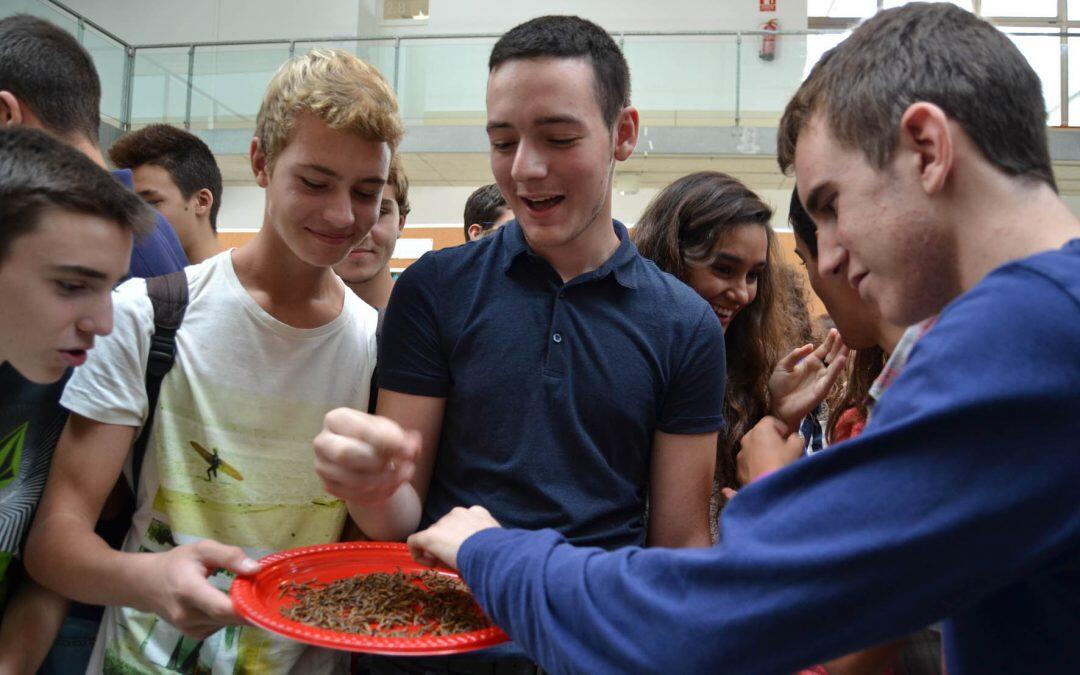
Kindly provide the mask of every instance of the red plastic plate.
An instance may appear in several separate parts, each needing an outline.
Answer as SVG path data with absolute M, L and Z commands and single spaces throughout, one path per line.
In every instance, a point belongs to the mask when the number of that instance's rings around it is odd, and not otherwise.
M 279 597 L 282 581 L 306 582 L 313 579 L 326 583 L 360 574 L 401 571 L 405 573 L 432 569 L 413 561 L 405 544 L 377 542 L 346 542 L 292 549 L 273 554 L 261 560 L 262 568 L 256 575 L 236 578 L 231 587 L 230 596 L 239 614 L 255 625 L 297 641 L 328 648 L 387 655 L 422 656 L 453 654 L 491 647 L 508 640 L 508 636 L 497 627 L 445 636 L 381 637 L 341 633 L 311 626 L 290 620 L 281 615 L 280 608 L 294 602 L 290 597 Z M 445 568 L 435 568 L 439 573 L 458 578 L 457 573 Z

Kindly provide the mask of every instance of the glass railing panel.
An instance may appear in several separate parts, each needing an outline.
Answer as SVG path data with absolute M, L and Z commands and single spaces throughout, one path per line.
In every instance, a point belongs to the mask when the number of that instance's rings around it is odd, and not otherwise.
M 131 126 L 137 128 L 154 123 L 163 123 L 184 126 L 187 92 L 188 48 L 166 48 L 162 49 L 140 49 L 136 51 L 132 89 L 132 109 Z
M 827 50 L 832 40 L 809 42 L 806 35 L 787 35 L 754 34 L 744 35 L 740 47 L 741 52 L 739 85 L 740 89 L 740 124 L 747 126 L 776 126 L 788 102 L 803 80 L 804 76 L 820 56 L 817 52 Z M 833 35 L 821 36 L 808 36 L 832 38 L 838 43 L 842 37 Z
M 82 44 L 92 56 L 100 79 L 102 92 L 101 109 L 103 120 L 119 127 L 124 119 L 123 103 L 124 99 L 126 48 L 88 26 L 84 28 Z
M 70 14 L 61 10 L 55 6 L 40 0 L 0 0 L 0 18 L 21 13 L 30 14 L 44 19 L 53 23 L 74 35 L 78 35 L 78 20 Z
M 197 48 L 195 52 L 190 123 L 192 129 L 216 129 L 225 128 L 254 130 L 256 116 L 266 87 L 274 73 L 289 57 L 288 42 L 278 45 L 245 45 Z
M 1032 28 L 1014 29 L 1025 34 L 1008 34 L 1009 39 L 1016 45 L 1040 78 L 1047 112 L 1047 124 L 1051 126 L 1060 125 L 1062 120 L 1061 101 L 1061 58 L 1062 42 L 1057 29 L 1040 30 Z M 1048 35 L 1032 34 L 1044 32 Z
M 454 38 L 401 41 L 397 76 L 399 104 L 406 125 L 430 125 L 483 124 L 485 119 L 487 71 L 487 63 L 495 38 Z
M 681 126 L 724 125 L 733 123 L 736 112 L 737 70 L 736 61 L 738 52 L 735 35 L 719 36 L 627 36 L 622 39 L 624 53 L 630 68 L 632 102 L 640 112 L 643 125 Z
M 347 51 L 370 63 L 392 84 L 394 83 L 394 73 L 395 55 L 394 40 L 329 40 L 314 42 L 297 42 L 294 46 L 294 53 L 301 54 L 315 48 L 340 49 Z

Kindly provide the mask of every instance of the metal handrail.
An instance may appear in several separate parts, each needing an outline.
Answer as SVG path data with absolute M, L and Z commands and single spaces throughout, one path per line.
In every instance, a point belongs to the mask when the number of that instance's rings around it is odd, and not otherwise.
M 167 75 L 185 82 L 187 89 L 184 126 L 190 129 L 191 119 L 192 94 L 197 92 L 214 101 L 214 99 L 194 85 L 195 50 L 210 48 L 270 45 L 288 45 L 290 58 L 294 53 L 297 43 L 380 43 L 393 42 L 395 66 L 393 76 L 394 87 L 398 87 L 400 52 L 403 43 L 442 40 L 498 39 L 503 33 L 451 33 L 408 35 L 379 35 L 307 37 L 301 38 L 274 38 L 247 40 L 131 44 L 58 0 L 40 0 L 61 10 L 76 20 L 81 34 L 85 26 L 89 26 L 124 49 L 125 57 L 120 123 L 124 130 L 130 129 L 135 59 L 139 50 L 188 49 L 188 67 L 186 76 L 166 70 Z M 741 45 L 745 37 L 770 35 L 779 36 L 840 35 L 851 31 L 854 26 L 772 31 L 756 29 L 731 31 L 714 30 L 643 31 L 639 30 L 612 32 L 621 45 L 626 37 L 733 37 L 737 46 Z M 1029 30 L 1003 31 L 1009 36 L 1056 38 L 1064 42 L 1069 38 L 1080 37 L 1080 27 L 1059 25 L 1061 29 L 1053 32 Z M 1062 87 L 1060 91 L 1062 122 L 1067 124 L 1067 103 L 1077 97 L 1068 93 L 1066 80 L 1067 64 L 1062 52 Z M 740 126 L 741 52 L 740 48 L 736 54 L 735 126 Z

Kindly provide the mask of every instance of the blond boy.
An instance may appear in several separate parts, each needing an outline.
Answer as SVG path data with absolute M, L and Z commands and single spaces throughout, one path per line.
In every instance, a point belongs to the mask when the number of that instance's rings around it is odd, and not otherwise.
M 274 550 L 338 540 L 347 514 L 344 503 L 326 494 L 311 468 L 310 439 L 319 429 L 324 411 L 337 406 L 365 407 L 375 356 L 376 313 L 351 294 L 331 270 L 367 233 L 376 221 L 392 154 L 403 132 L 390 86 L 372 67 L 346 52 L 317 50 L 287 62 L 272 79 L 260 110 L 250 153 L 255 180 L 267 191 L 263 225 L 251 242 L 186 269 L 190 299 L 177 339 L 177 362 L 164 380 L 138 485 L 137 509 L 122 551 L 111 550 L 92 527 L 147 415 L 144 378 L 154 321 L 144 282 L 134 279 L 117 292 L 115 329 L 70 383 L 61 402 L 73 412 L 56 451 L 52 473 L 28 545 L 28 567 L 43 584 L 84 603 L 108 605 L 90 664 L 90 671 L 331 672 L 345 665 L 340 654 L 302 647 L 241 623 L 225 593 L 235 574 L 257 570 L 255 559 Z

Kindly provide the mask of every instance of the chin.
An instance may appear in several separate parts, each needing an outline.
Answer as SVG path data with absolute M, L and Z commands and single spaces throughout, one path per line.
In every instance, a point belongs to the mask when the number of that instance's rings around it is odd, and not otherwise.
M 32 367 L 27 368 L 20 364 L 12 363 L 11 365 L 26 379 L 37 384 L 45 385 L 54 383 L 61 379 L 67 369 L 66 366 L 49 366 L 36 364 Z

